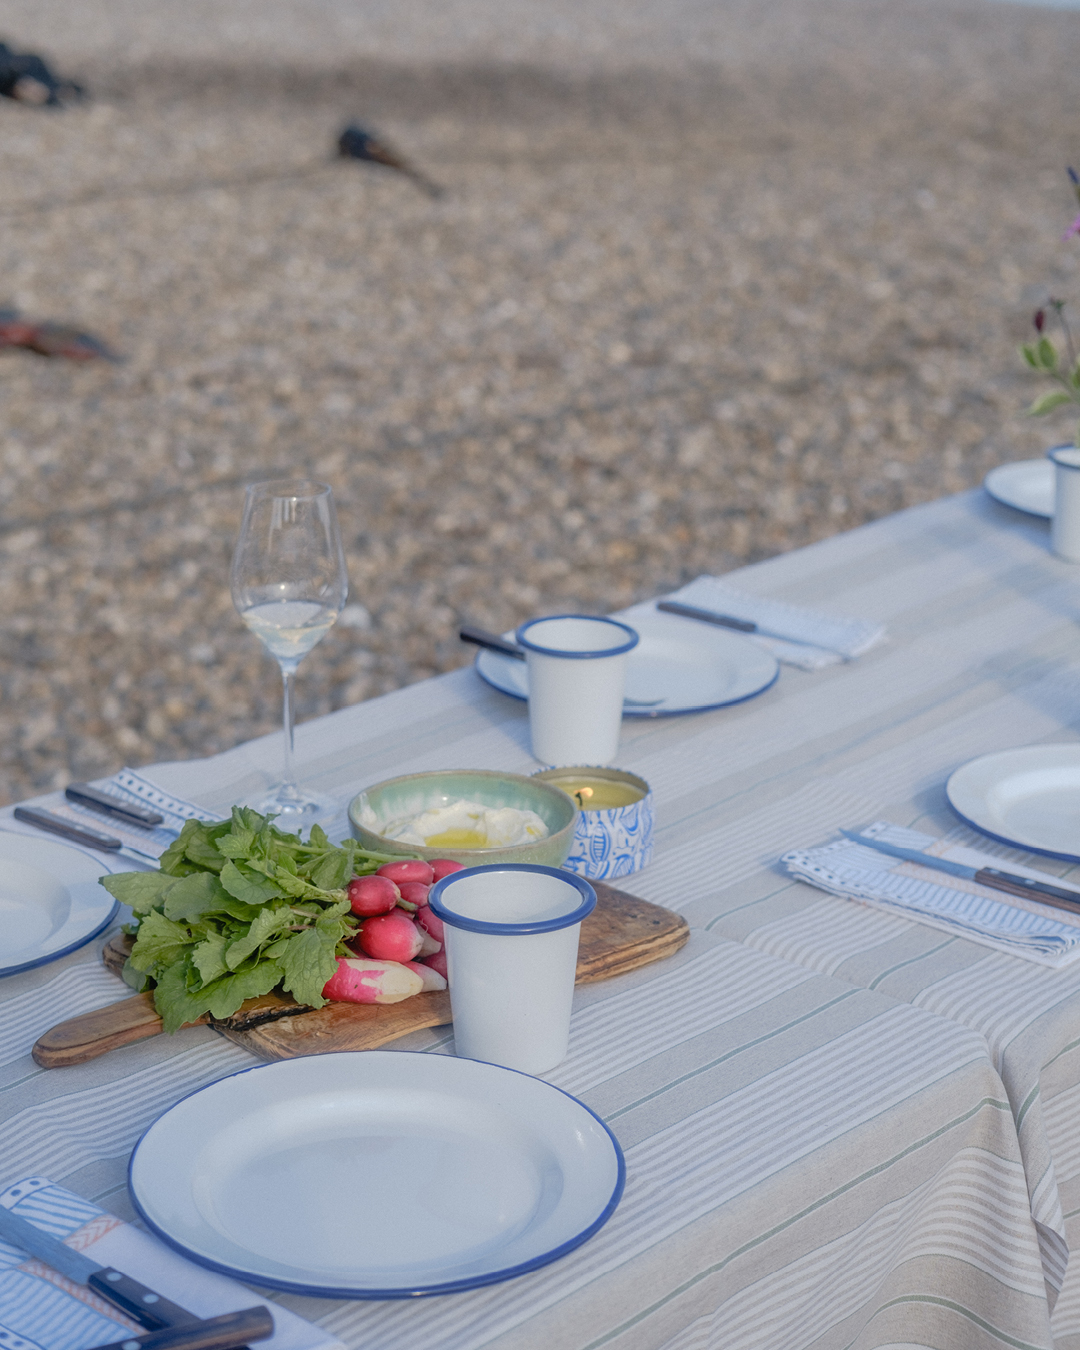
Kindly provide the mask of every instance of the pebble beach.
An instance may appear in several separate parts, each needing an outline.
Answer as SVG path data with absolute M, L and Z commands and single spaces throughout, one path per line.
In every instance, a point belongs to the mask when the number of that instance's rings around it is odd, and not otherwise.
M 1080 82 L 1080 12 L 982 0 L 779 0 L 767 7 L 731 0 L 390 3 L 354 0 L 0 0 L 0 39 L 40 52 L 92 92 L 87 103 L 58 111 L 0 101 L 0 306 L 86 328 L 123 359 L 78 363 L 0 351 L 0 792 L 6 802 L 134 765 L 212 754 L 280 725 L 280 677 L 231 606 L 227 571 L 248 480 L 307 474 L 334 484 L 352 584 L 348 608 L 297 677 L 300 721 L 470 662 L 456 629 L 464 621 L 501 631 L 542 612 L 605 612 L 978 484 L 993 465 L 1036 456 L 1073 433 L 1068 414 L 1035 423 L 1023 411 L 1037 391 L 1016 352 L 1048 294 L 1080 301 L 1080 241 L 1061 239 L 1077 208 L 1064 170 L 1080 153 L 1070 114 Z M 447 190 L 435 200 L 397 172 L 335 157 L 336 135 L 349 120 L 375 130 Z

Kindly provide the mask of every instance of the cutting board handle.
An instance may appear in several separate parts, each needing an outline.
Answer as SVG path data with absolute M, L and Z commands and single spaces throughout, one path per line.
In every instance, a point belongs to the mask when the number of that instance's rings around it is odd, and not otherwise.
M 56 1025 L 39 1038 L 32 1050 L 32 1058 L 43 1068 L 63 1067 L 85 1062 L 120 1046 L 158 1035 L 162 1029 L 162 1022 L 149 993 L 143 993 L 68 1020 Z

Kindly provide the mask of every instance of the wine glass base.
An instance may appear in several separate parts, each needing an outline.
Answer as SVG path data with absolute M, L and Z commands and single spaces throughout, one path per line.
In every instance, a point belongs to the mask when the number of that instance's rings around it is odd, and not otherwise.
M 277 817 L 277 824 L 288 828 L 315 823 L 324 817 L 333 813 L 337 805 L 333 798 L 301 791 L 288 785 L 278 785 L 270 790 L 266 797 L 253 804 L 253 809 L 264 815 L 273 815 Z

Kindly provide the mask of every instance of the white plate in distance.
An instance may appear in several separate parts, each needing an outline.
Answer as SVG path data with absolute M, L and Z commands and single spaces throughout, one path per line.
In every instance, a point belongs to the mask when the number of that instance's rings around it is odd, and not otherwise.
M 179 1102 L 153 1124 L 132 1152 L 129 1188 L 140 1217 L 166 1242 L 201 1265 L 265 1287 L 330 1298 L 391 1299 L 460 1291 L 512 1278 L 556 1259 L 587 1240 L 607 1221 L 621 1198 L 625 1169 L 622 1152 L 609 1129 L 578 1100 L 537 1078 L 482 1062 L 434 1053 L 367 1051 L 314 1055 L 258 1066 L 211 1084 Z
M 952 774 L 945 787 L 949 803 L 964 821 L 1001 843 L 1066 860 L 1080 863 L 1080 744 L 1030 746 L 983 756 L 966 764 Z
M 626 696 L 654 706 L 624 707 L 624 717 L 650 718 L 706 711 L 743 701 L 767 690 L 777 679 L 780 668 L 773 654 L 741 635 L 697 621 L 653 610 L 613 616 L 629 624 L 641 636 L 638 644 L 627 656 Z M 528 700 L 528 679 L 526 663 L 485 649 L 478 652 L 474 662 L 478 674 L 489 685 L 518 699 Z
M 101 875 L 111 870 L 107 864 L 77 848 L 53 840 L 0 831 L 0 977 L 56 960 L 90 941 L 111 922 L 120 907 L 99 882 Z
M 997 501 L 1021 511 L 1048 519 L 1053 518 L 1054 466 L 1048 458 L 1005 463 L 990 471 L 984 479 L 984 487 Z

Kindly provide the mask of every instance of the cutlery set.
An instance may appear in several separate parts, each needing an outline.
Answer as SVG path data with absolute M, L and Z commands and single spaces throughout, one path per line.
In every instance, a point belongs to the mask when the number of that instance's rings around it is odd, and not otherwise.
M 895 858 L 925 866 L 952 876 L 975 882 L 996 890 L 1072 912 L 1080 914 L 1080 891 L 1067 889 L 992 868 L 978 868 L 939 857 L 919 850 L 909 849 L 847 830 L 840 830 L 841 834 L 851 841 Z
M 22 1217 L 0 1205 L 0 1238 L 42 1261 L 68 1279 L 93 1291 L 149 1331 L 145 1336 L 128 1335 L 96 1350 L 242 1350 L 249 1341 L 264 1340 L 274 1333 L 273 1315 L 262 1305 L 208 1319 L 198 1317 L 114 1268 L 101 1266 Z

